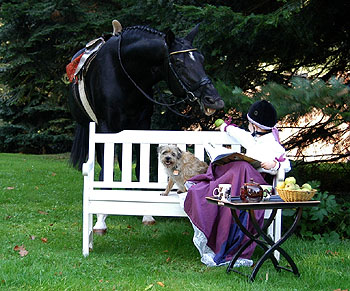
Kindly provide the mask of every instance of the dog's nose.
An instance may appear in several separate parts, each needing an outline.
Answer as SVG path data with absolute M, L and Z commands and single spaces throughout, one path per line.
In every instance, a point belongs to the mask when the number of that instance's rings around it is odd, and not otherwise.
M 168 161 L 172 158 L 169 157 L 164 158 L 167 160 L 165 161 Z

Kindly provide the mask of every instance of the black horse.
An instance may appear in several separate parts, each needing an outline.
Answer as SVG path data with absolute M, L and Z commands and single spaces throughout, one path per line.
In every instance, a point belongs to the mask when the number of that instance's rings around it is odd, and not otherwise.
M 93 120 L 97 122 L 97 132 L 118 132 L 128 129 L 150 129 L 153 107 L 156 102 L 153 98 L 152 86 L 164 79 L 170 90 L 179 100 L 198 101 L 205 114 L 209 115 L 213 114 L 215 110 L 223 108 L 224 103 L 210 80 L 205 73 L 203 66 L 204 56 L 192 46 L 193 40 L 198 31 L 198 25 L 184 38 L 177 38 L 171 31 L 164 33 L 148 27 L 140 26 L 129 27 L 110 37 L 101 47 L 83 74 L 85 94 L 91 113 L 87 113 L 84 105 L 79 96 L 81 92 L 75 82 L 71 83 L 71 93 L 69 99 L 69 105 L 73 117 L 77 122 L 77 126 L 71 154 L 71 163 L 76 167 L 80 168 L 86 159 L 88 151 L 88 123 Z M 103 169 L 103 147 L 96 149 L 98 162 Z

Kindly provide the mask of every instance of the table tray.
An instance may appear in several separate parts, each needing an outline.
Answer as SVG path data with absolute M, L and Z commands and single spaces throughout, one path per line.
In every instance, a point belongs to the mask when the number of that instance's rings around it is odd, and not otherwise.
M 217 199 L 213 197 L 206 197 L 206 200 L 210 203 L 216 204 L 220 206 L 225 206 L 241 210 L 254 209 L 258 210 L 259 209 L 277 209 L 281 208 L 283 209 L 290 208 L 294 208 L 306 206 L 316 206 L 321 202 L 314 200 L 307 201 L 287 202 L 283 201 L 278 195 L 272 195 L 270 199 L 271 200 L 252 203 L 248 202 L 244 202 L 238 197 L 232 197 L 230 201 L 225 201 Z

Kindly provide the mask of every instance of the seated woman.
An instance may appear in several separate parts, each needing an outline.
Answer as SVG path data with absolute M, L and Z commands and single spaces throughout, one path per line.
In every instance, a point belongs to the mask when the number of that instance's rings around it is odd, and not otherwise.
M 212 196 L 213 190 L 220 184 L 231 184 L 231 196 L 239 196 L 241 186 L 252 178 L 259 184 L 267 184 L 261 172 L 276 174 L 279 168 L 283 168 L 287 173 L 290 169 L 290 162 L 285 156 L 285 150 L 280 144 L 276 127 L 277 119 L 276 109 L 267 101 L 263 100 L 255 103 L 251 106 L 247 115 L 249 123 L 249 132 L 232 125 L 225 123 L 221 124 L 220 130 L 234 139 L 233 143 L 238 143 L 245 147 L 247 155 L 261 161 L 261 168 L 257 170 L 245 161 L 235 161 L 219 166 L 211 164 L 205 174 L 198 175 L 190 179 L 187 183 L 190 187 L 184 203 L 184 209 L 191 221 L 195 231 L 193 240 L 200 253 L 202 262 L 209 266 L 216 266 L 229 262 L 234 254 L 247 239 L 234 222 L 230 209 L 226 207 L 221 207 L 207 202 L 205 197 Z M 253 243 L 242 255 L 238 263 L 242 265 L 251 265 L 253 261 L 249 260 L 255 248 Z M 241 221 L 249 230 L 254 231 L 246 211 L 242 211 L 239 215 Z M 255 212 L 258 221 L 262 226 L 264 217 L 264 210 Z

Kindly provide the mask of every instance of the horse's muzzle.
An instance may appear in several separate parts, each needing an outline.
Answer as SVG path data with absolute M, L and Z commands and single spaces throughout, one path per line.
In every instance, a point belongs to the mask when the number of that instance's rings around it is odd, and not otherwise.
M 202 109 L 207 116 L 213 115 L 216 111 L 222 109 L 224 106 L 224 101 L 219 97 L 205 96 L 204 96 L 201 101 L 201 103 Z

